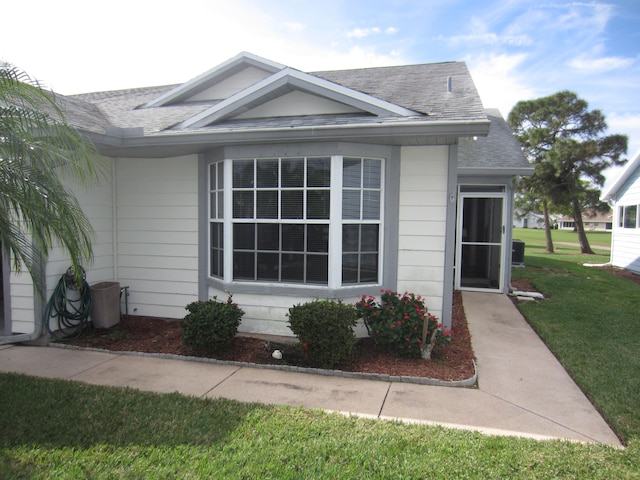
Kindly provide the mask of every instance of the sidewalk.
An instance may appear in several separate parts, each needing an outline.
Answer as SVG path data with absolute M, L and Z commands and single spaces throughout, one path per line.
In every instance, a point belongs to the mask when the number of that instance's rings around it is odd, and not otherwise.
M 506 296 L 486 293 L 464 292 L 463 300 L 478 364 L 478 389 L 456 388 L 289 372 L 152 357 L 46 347 L 0 345 L 0 372 L 14 372 L 43 377 L 66 379 L 100 385 L 123 386 L 163 393 L 174 392 L 206 398 L 222 397 L 239 401 L 309 407 L 373 418 L 400 420 L 476 430 L 490 434 L 522 436 L 536 438 L 561 438 L 586 442 L 597 442 L 619 446 L 620 442 L 592 405 L 529 326 Z

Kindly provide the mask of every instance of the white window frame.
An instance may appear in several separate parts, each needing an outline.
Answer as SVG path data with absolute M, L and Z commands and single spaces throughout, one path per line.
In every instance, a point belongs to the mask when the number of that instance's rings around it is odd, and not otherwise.
M 259 285 L 280 288 L 293 287 L 314 290 L 333 290 L 349 288 L 377 287 L 383 285 L 385 205 L 386 182 L 385 176 L 387 159 L 374 155 L 341 154 L 339 155 L 283 155 L 278 158 L 289 158 L 298 157 L 311 158 L 321 156 L 330 156 L 331 160 L 329 233 L 328 274 L 328 281 L 327 285 L 314 283 L 295 283 L 237 280 L 233 280 L 233 229 L 234 221 L 239 219 L 233 219 L 233 160 L 258 160 L 262 157 L 248 158 L 227 158 L 221 160 L 224 164 L 224 217 L 223 221 L 224 237 L 224 278 L 211 276 L 211 240 L 210 235 L 212 218 L 210 199 L 207 207 L 209 231 L 207 235 L 207 278 L 215 280 L 221 280 L 228 285 Z M 345 157 L 350 158 L 371 159 L 380 161 L 380 211 L 378 220 L 342 219 L 343 161 Z M 347 224 L 373 224 L 378 224 L 378 269 L 376 282 L 342 284 L 342 225 Z M 276 223 L 300 223 L 304 224 L 319 223 L 327 223 L 327 220 L 306 220 L 290 222 L 286 219 L 277 219 Z M 207 191 L 211 192 L 210 177 L 210 167 L 220 161 L 207 162 Z M 275 220 L 253 218 L 249 223 L 269 223 Z M 266 160 L 274 156 L 264 156 Z

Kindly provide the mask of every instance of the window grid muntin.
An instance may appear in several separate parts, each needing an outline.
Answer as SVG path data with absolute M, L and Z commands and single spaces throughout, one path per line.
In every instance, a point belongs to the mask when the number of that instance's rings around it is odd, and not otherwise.
M 232 160 L 239 163 L 238 171 L 244 167 L 241 178 L 233 180 L 232 196 L 233 200 L 233 216 L 234 234 L 237 225 L 254 225 L 253 248 L 238 248 L 234 241 L 233 254 L 233 280 L 246 281 L 283 282 L 283 275 L 287 283 L 296 283 L 328 285 L 329 271 L 329 243 L 327 238 L 325 251 L 314 251 L 309 248 L 311 239 L 309 233 L 310 227 L 324 225 L 328 236 L 330 220 L 330 193 L 331 158 L 326 156 L 310 156 L 306 157 L 289 157 L 243 160 Z M 283 231 L 293 225 L 302 225 L 304 251 L 285 250 L 283 244 Z M 260 225 L 278 225 L 278 249 L 264 249 L 259 246 Z M 316 195 L 326 197 L 321 209 L 322 215 L 314 215 L 310 208 L 310 199 Z M 297 266 L 285 262 L 299 256 L 302 261 L 302 274 L 299 283 L 289 272 Z M 270 208 L 271 215 L 263 215 L 267 210 L 260 200 L 276 198 L 276 209 Z M 317 276 L 308 266 L 313 263 L 325 265 L 324 272 Z M 269 266 L 264 260 L 271 257 L 271 265 L 277 264 L 275 270 L 278 275 L 268 275 L 264 273 Z M 236 209 L 236 199 L 251 203 L 251 216 L 246 208 Z M 288 205 L 283 205 L 283 197 L 289 200 L 301 199 L 301 205 Z M 275 168 L 278 172 L 269 178 L 268 169 L 263 168 L 262 162 Z M 247 267 L 247 263 L 251 255 L 253 264 L 251 276 Z M 246 173 L 253 169 L 253 179 Z M 312 169 L 316 166 L 320 167 L 316 172 Z M 286 173 L 292 173 L 290 178 Z M 297 214 L 291 215 L 294 210 Z
M 371 284 L 380 283 L 382 271 L 382 251 L 384 190 L 384 159 L 336 155 L 332 157 L 318 156 L 278 157 L 279 173 L 278 204 L 278 219 L 270 219 L 258 218 L 256 204 L 257 195 L 253 194 L 253 218 L 234 219 L 233 210 L 233 192 L 243 190 L 256 192 L 266 187 L 257 187 L 256 172 L 258 158 L 246 159 L 252 172 L 252 186 L 233 186 L 233 159 L 227 159 L 228 165 L 225 182 L 228 188 L 224 190 L 227 208 L 225 221 L 228 225 L 225 241 L 227 246 L 225 258 L 227 275 L 226 281 L 231 282 L 236 280 L 233 275 L 233 232 L 231 227 L 236 223 L 253 222 L 257 223 L 274 222 L 281 222 L 285 225 L 300 224 L 306 230 L 306 225 L 314 223 L 329 225 L 334 239 L 329 241 L 329 254 L 321 254 L 326 266 L 324 276 L 328 278 L 328 286 L 334 288 L 341 287 L 341 272 L 342 262 L 335 260 L 342 257 L 341 241 L 343 224 L 353 223 L 364 224 L 372 223 L 378 226 L 379 231 L 377 259 L 378 271 L 376 278 L 362 284 Z M 372 160 L 378 165 L 378 180 L 373 190 L 379 193 L 379 203 L 376 207 L 377 219 L 373 220 L 341 219 L 342 189 L 342 165 L 345 158 Z M 296 159 L 304 164 L 304 172 L 298 176 L 303 178 L 305 192 L 311 189 L 319 189 L 326 190 L 328 194 L 326 204 L 329 209 L 329 219 L 317 220 L 301 218 L 285 218 L 282 207 L 282 191 L 301 191 L 301 186 L 283 183 L 283 165 L 287 162 L 294 162 Z M 323 187 L 309 186 L 306 158 L 325 158 L 327 162 L 327 185 Z M 279 252 L 280 272 L 288 254 L 298 254 L 283 249 Z M 308 217 L 307 195 L 303 194 L 305 204 L 300 217 Z M 358 192 L 372 190 L 370 182 L 364 189 L 357 189 Z M 360 217 L 362 217 L 364 202 L 360 202 Z M 331 195 L 332 184 L 334 186 L 335 202 Z M 359 255 L 367 255 L 369 252 L 362 250 Z M 327 286 L 327 282 L 324 278 L 321 284 Z M 330 256 L 334 258 L 333 262 L 328 260 Z M 359 260 L 360 270 L 363 262 Z M 318 285 L 316 281 L 308 283 Z M 354 285 L 346 282 L 345 286 Z M 312 255 L 309 251 L 304 255 Z M 308 278 L 306 271 L 304 276 Z M 283 278 L 282 272 L 279 278 Z
M 368 283 L 379 283 L 381 263 L 380 256 L 382 213 L 383 200 L 382 195 L 383 176 L 384 172 L 382 159 L 349 156 L 343 158 L 343 181 L 342 248 L 341 285 L 350 285 Z M 371 229 L 372 225 L 377 228 L 374 251 L 365 247 L 370 240 L 367 235 L 363 235 L 363 229 Z M 349 236 L 345 232 L 354 230 L 358 231 L 355 249 L 348 246 Z M 358 209 L 349 208 L 348 200 L 358 199 Z M 371 275 L 372 268 L 368 264 L 374 265 L 375 275 Z M 373 202 L 366 200 L 376 198 Z

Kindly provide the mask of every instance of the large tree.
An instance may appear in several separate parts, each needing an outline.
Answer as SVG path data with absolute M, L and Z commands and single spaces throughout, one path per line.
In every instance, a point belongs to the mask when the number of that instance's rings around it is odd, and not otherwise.
M 43 264 L 54 245 L 59 245 L 68 253 L 72 265 L 79 276 L 81 266 L 92 260 L 92 227 L 69 187 L 70 182 L 88 187 L 96 184 L 103 164 L 93 145 L 65 120 L 65 116 L 55 96 L 22 71 L 8 64 L 0 64 L 0 244 L 4 255 L 11 254 L 13 268 L 17 271 L 27 268 L 39 292 L 43 286 Z
M 622 165 L 627 162 L 623 157 L 627 150 L 627 137 L 623 135 L 604 135 L 607 128 L 605 117 L 600 110 L 589 110 L 587 102 L 571 91 L 562 91 L 553 95 L 534 100 L 518 102 L 508 116 L 508 123 L 516 135 L 535 171 L 532 178 L 521 183 L 529 195 L 537 195 L 546 207 L 553 205 L 559 210 L 570 209 L 574 218 L 582 253 L 593 254 L 585 233 L 582 218 L 583 209 L 593 202 L 594 192 L 598 192 L 606 180 L 602 172 L 612 166 Z M 549 222 L 546 218 L 547 251 L 553 252 Z

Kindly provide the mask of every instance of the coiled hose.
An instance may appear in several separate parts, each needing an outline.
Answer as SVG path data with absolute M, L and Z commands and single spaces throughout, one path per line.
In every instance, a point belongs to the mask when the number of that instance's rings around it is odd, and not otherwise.
M 44 322 L 50 335 L 57 340 L 79 338 L 85 333 L 88 327 L 88 319 L 93 303 L 93 297 L 83 271 L 82 287 L 78 289 L 75 279 L 75 275 L 71 267 L 60 279 L 51 296 L 46 306 L 44 314 Z

